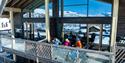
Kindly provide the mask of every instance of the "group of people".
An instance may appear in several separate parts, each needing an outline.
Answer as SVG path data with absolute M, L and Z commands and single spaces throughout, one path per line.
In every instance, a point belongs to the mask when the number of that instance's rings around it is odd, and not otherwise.
M 62 42 L 61 43 L 58 39 L 57 41 L 57 37 L 55 40 L 52 41 L 56 43 L 53 44 L 61 44 L 65 46 L 77 47 L 80 48 L 91 49 L 93 47 L 93 43 L 95 39 L 96 35 L 95 33 L 91 34 L 91 37 L 89 38 L 87 37 L 87 33 L 85 33 L 84 32 L 83 37 L 80 37 L 76 34 L 71 32 L 69 33 L 64 34 L 64 41 Z

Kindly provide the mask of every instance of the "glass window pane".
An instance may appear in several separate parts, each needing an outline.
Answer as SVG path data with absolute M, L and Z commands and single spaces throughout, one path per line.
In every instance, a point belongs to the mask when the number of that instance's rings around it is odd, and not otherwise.
M 87 0 L 64 0 L 64 5 L 68 5 L 77 4 L 87 4 Z
M 93 0 L 89 0 L 89 17 L 111 17 L 112 9 L 112 4 L 99 1 Z
M 87 15 L 87 6 L 72 6 L 68 7 L 64 7 L 64 17 L 86 17 Z
M 100 38 L 100 25 L 98 24 L 90 24 L 88 25 L 89 29 L 89 38 L 93 38 L 90 36 L 94 33 L 95 34 L 95 38 L 92 39 L 94 39 L 94 43 L 99 44 Z
M 103 33 L 103 37 L 102 44 L 104 44 L 109 45 L 110 37 L 111 25 L 109 24 L 104 24 L 103 27 L 103 31 L 104 29 Z
M 76 35 L 78 35 L 79 38 L 83 37 L 83 33 L 86 33 L 87 31 L 87 25 L 85 24 L 78 24 L 68 23 L 64 23 L 64 25 L 63 30 L 64 34 L 72 32 Z
M 46 31 L 45 30 L 46 26 L 45 28 L 45 23 L 34 23 L 34 37 L 36 40 L 40 40 L 45 38 L 46 36 Z
M 34 18 L 44 18 L 45 16 L 45 5 L 40 6 L 39 8 L 33 9 L 35 10 L 31 13 L 31 17 Z M 50 2 L 49 5 L 49 16 L 52 17 L 52 2 Z M 23 17 L 28 18 L 29 18 L 29 13 L 25 13 L 23 16 Z

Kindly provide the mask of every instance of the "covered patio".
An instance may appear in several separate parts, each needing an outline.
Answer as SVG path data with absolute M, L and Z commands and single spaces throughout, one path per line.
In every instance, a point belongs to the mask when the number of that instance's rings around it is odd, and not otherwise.
M 76 15 L 72 15 L 73 17 L 68 16 L 69 13 L 74 13 L 69 11 L 65 11 L 65 6 L 81 6 L 79 4 L 65 5 L 65 0 L 2 0 L 2 4 L 0 6 L 1 17 L 4 18 L 9 18 L 11 26 L 11 28 L 9 36 L 5 36 L 8 34 L 1 33 L 1 39 L 0 37 L 2 48 L 3 46 L 4 51 L 13 53 L 13 60 L 17 62 L 16 57 L 19 56 L 30 59 L 38 63 L 43 61 L 48 62 L 45 60 L 49 59 L 48 63 L 49 62 L 53 62 L 70 63 L 80 63 L 85 61 L 83 61 L 84 59 L 87 63 L 91 63 L 91 61 L 95 61 L 95 63 L 104 63 L 106 62 L 111 63 L 115 63 L 124 62 L 124 55 L 122 55 L 125 51 L 123 47 L 120 46 L 124 46 L 124 42 L 120 41 L 122 40 L 121 36 L 123 32 L 124 26 L 123 28 L 124 22 L 124 13 L 123 15 L 124 5 L 123 0 L 119 1 L 120 0 L 98 0 L 96 1 L 109 3 L 112 7 L 112 14 L 110 15 L 104 14 L 107 16 L 106 17 L 98 15 L 90 15 L 88 10 L 92 8 L 90 7 L 89 6 L 91 1 L 87 0 L 86 1 L 88 2 L 84 4 L 80 4 L 82 5 L 87 5 L 86 10 L 87 8 L 87 12 L 86 15 L 78 15 L 78 17 L 76 12 Z M 80 26 L 79 29 L 86 28 L 86 32 L 79 32 L 79 34 L 83 35 L 83 33 L 87 33 L 87 43 L 89 43 L 89 36 L 93 34 L 91 33 L 96 33 L 98 39 L 99 37 L 99 40 L 95 40 L 94 43 L 94 47 L 91 49 L 85 49 L 70 47 L 66 47 L 62 45 L 57 46 L 53 44 L 52 45 L 52 41 L 55 37 L 57 38 L 62 42 L 64 42 L 64 34 L 67 33 L 66 24 L 70 25 L 75 24 L 79 26 Z M 45 13 L 37 14 L 34 13 L 37 8 L 38 11 L 38 8 L 44 8 Z M 105 29 L 107 29 L 103 27 L 108 24 L 111 26 L 109 32 L 110 30 L 110 33 L 104 34 Z M 35 31 L 35 25 L 39 25 L 36 23 L 42 23 L 41 28 L 43 27 L 43 29 L 36 29 Z M 120 38 L 119 42 L 116 42 L 117 35 L 121 37 Z M 42 36 L 36 38 L 36 34 L 38 36 L 40 36 L 35 33 L 41 33 Z M 103 40 L 104 36 L 107 36 L 109 40 L 105 41 L 108 39 Z M 68 57 L 68 60 L 65 59 Z M 95 17 L 90 17 L 93 16 Z M 104 43 L 107 42 L 106 44 Z

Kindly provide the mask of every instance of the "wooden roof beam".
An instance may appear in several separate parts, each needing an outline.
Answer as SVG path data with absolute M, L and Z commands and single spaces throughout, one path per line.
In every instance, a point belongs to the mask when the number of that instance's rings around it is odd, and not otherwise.
M 7 4 L 8 4 L 13 0 L 8 0 Z
M 11 6 L 12 7 L 19 2 L 21 1 L 19 0 L 13 0 Z
M 29 4 L 29 5 L 24 8 L 27 9 L 34 5 L 34 3 L 35 5 L 37 1 L 38 1 L 40 0 L 35 0 L 30 3 L 32 4 Z
M 28 3 L 30 3 L 34 0 L 27 0 L 26 3 L 25 3 L 20 7 L 24 8 L 30 4 Z
M 11 6 L 13 0 L 9 0 L 6 6 L 9 7 Z
M 19 8 L 15 8 L 9 7 L 5 7 L 4 11 L 9 11 L 7 12 L 11 11 L 16 12 L 21 12 L 21 9 Z
M 21 2 L 20 3 L 16 5 L 16 7 L 20 7 L 21 5 L 27 1 L 28 0 L 21 0 Z
M 33 5 L 29 7 L 29 9 L 33 9 L 37 8 L 41 5 L 42 5 L 44 1 L 39 1 L 37 2 Z

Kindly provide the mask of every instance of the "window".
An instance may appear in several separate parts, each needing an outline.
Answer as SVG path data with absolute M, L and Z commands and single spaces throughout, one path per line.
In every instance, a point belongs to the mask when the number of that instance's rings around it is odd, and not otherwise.
M 89 38 L 91 38 L 91 36 L 94 32 L 95 36 L 94 43 L 99 44 L 100 40 L 100 32 L 101 28 L 99 27 L 102 25 L 98 24 L 88 24 L 89 32 Z
M 46 37 L 45 24 L 46 23 L 31 23 L 25 22 L 24 25 L 24 34 L 25 38 L 29 38 L 28 39 L 37 41 L 45 38 Z M 31 38 L 32 37 L 34 38 Z
M 83 37 L 83 33 L 86 33 L 87 31 L 87 25 L 85 24 L 80 24 L 68 23 L 64 23 L 64 25 L 63 30 L 64 34 L 72 32 L 76 35 L 78 35 L 78 37 Z
M 111 17 L 112 15 L 112 4 L 103 2 L 98 0 L 64 0 L 64 12 L 63 10 L 64 14 L 64 17 Z M 60 1 L 59 8 L 60 6 L 59 10 L 60 10 L 59 12 L 61 12 L 61 5 L 61 0 Z M 61 16 L 61 13 L 60 14 Z
M 88 5 L 88 11 L 89 15 L 87 16 L 92 17 L 111 17 L 112 9 L 112 4 L 107 3 L 99 1 L 91 0 L 89 0 L 89 5 L 88 3 L 89 7 Z
M 31 17 L 30 14 L 29 12 L 28 12 L 23 15 L 24 18 L 31 18 L 29 17 L 34 18 L 44 18 L 45 16 L 45 4 L 44 4 L 38 8 L 34 9 L 31 13 Z M 49 16 L 52 17 L 52 2 L 50 2 L 49 5 Z
M 74 0 L 64 0 L 64 17 L 86 17 L 87 15 L 87 0 L 76 0 L 78 1 Z
M 46 31 L 45 23 L 34 23 L 34 36 L 35 38 L 39 38 L 40 39 L 38 40 L 43 39 L 46 37 L 46 33 L 45 29 Z
M 64 7 L 64 11 L 65 9 L 64 13 L 64 17 L 87 17 L 87 6 L 71 6 L 67 7 L 68 6 Z M 81 9 L 81 7 L 82 7 L 82 8 Z M 79 10 L 78 11 L 78 9 L 79 9 Z
M 108 44 L 109 46 L 110 39 L 110 35 L 111 31 L 110 33 L 111 29 L 111 25 L 109 24 L 104 24 L 103 27 L 103 38 L 102 43 L 104 44 Z
M 88 37 L 91 38 L 92 38 L 91 36 L 94 32 L 95 36 L 94 43 L 97 44 L 99 44 L 101 40 L 102 44 L 109 45 L 110 39 L 110 35 L 111 25 L 109 24 L 87 24 L 89 25 L 85 24 L 81 24 L 69 23 L 64 23 L 63 31 L 65 35 L 66 34 L 68 33 L 69 34 L 71 32 L 78 36 L 80 38 L 84 36 L 84 35 L 82 34 L 87 33 L 87 29 L 89 32 L 88 33 Z M 101 28 L 103 28 L 102 30 L 101 32 Z M 101 33 L 102 31 L 102 35 L 101 37 Z M 104 25 L 103 26 L 103 27 L 100 26 Z M 101 39 L 100 38 L 102 38 L 102 42 Z

